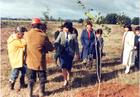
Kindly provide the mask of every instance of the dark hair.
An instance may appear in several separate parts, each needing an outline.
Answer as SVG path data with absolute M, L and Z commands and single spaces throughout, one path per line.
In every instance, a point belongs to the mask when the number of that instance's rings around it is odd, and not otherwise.
M 95 33 L 96 34 L 101 34 L 102 35 L 103 34 L 103 30 L 101 29 L 97 29 Z
M 128 28 L 129 31 L 132 31 L 132 29 L 131 25 L 126 24 L 125 23 L 124 28 Z
M 40 26 L 43 24 L 32 24 L 32 28 L 35 28 L 40 29 Z
M 69 30 L 73 28 L 73 25 L 71 21 L 66 21 L 63 26 L 64 27 L 68 28 Z
M 92 27 L 93 26 L 91 21 L 87 21 L 86 26 L 89 25 Z
M 70 29 L 71 28 L 73 27 L 73 25 L 72 21 L 68 20 L 66 20 L 64 24 L 64 25 L 68 25 Z
M 42 23 L 39 28 L 41 30 L 44 32 L 46 32 L 47 28 L 47 25 L 44 23 Z
M 22 33 L 27 32 L 27 29 L 26 28 L 22 26 L 18 26 L 16 29 L 16 34 L 18 32 Z
M 140 26 L 137 26 L 135 29 L 135 31 L 140 31 Z

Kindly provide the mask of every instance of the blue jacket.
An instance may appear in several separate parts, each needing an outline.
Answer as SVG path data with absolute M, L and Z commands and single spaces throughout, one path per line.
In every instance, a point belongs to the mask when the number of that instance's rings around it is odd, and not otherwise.
M 81 38 L 82 49 L 81 56 L 82 60 L 83 59 L 87 58 L 89 54 L 93 54 L 94 57 L 95 55 L 95 31 L 91 32 L 90 36 L 90 40 L 88 37 L 88 33 L 86 29 L 85 29 L 82 31 Z

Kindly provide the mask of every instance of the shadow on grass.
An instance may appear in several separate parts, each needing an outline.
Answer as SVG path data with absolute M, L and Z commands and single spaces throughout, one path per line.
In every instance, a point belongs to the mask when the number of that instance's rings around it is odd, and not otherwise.
M 112 59 L 104 60 L 104 62 L 102 62 L 102 67 L 108 67 L 118 65 L 122 64 L 121 63 L 121 59 L 119 58 L 114 58 Z
M 91 70 L 89 71 L 88 69 L 84 70 L 80 70 L 83 68 L 83 64 L 77 64 L 79 65 L 75 65 L 72 67 L 78 69 L 78 71 L 74 71 L 73 74 L 73 79 L 70 84 L 70 89 L 78 88 L 81 87 L 85 87 L 96 84 L 97 82 L 98 84 L 97 75 L 94 69 L 93 71 Z M 108 81 L 118 77 L 120 73 L 121 74 L 124 74 L 125 68 L 121 68 L 121 69 L 116 68 L 116 70 L 110 72 L 104 73 L 102 73 L 102 77 L 101 81 L 103 82 L 104 81 Z M 119 65 L 120 63 L 120 59 L 118 58 L 114 58 L 116 59 L 111 59 L 114 61 L 107 60 L 109 61 L 105 62 L 103 66 L 110 66 Z M 63 81 L 63 77 L 61 76 L 59 76 L 55 78 L 51 81 L 58 81 L 56 82 Z M 66 89 L 59 89 L 61 90 L 57 89 L 59 90 L 55 90 L 52 92 L 61 92 L 65 90 Z M 134 72 L 138 72 L 137 71 L 132 69 L 135 67 L 133 67 L 130 69 Z

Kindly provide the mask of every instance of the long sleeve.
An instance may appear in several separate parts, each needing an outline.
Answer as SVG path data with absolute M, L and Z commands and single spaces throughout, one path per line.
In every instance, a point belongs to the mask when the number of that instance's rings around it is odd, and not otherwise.
M 80 40 L 81 38 L 81 43 L 84 47 L 85 46 L 84 35 L 84 31 L 83 29 L 81 36 Z

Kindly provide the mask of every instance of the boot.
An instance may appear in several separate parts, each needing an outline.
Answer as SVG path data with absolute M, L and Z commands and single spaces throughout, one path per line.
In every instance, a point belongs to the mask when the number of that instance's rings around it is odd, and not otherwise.
M 40 84 L 40 88 L 39 97 L 44 97 L 45 95 L 45 84 L 43 83 L 44 84 Z
M 28 84 L 29 94 L 28 96 L 31 97 L 33 97 L 33 90 L 34 82 L 33 84 L 32 82 Z
M 22 78 L 20 78 L 20 89 L 23 88 L 27 88 L 27 84 L 25 84 L 25 82 L 24 77 Z
M 9 86 L 11 90 L 14 90 L 15 81 L 9 81 Z

